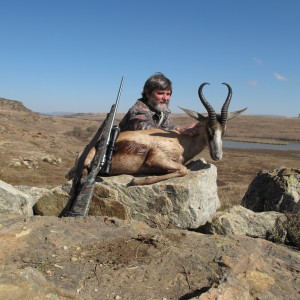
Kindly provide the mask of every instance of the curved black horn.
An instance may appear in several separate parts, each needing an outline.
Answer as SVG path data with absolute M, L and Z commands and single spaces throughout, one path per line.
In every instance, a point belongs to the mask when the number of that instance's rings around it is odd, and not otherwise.
M 228 94 L 224 104 L 223 105 L 221 111 L 221 122 L 222 126 L 225 126 L 226 124 L 228 113 L 228 108 L 231 100 L 232 94 L 232 89 L 230 85 L 226 83 L 221 83 L 227 86 L 228 90 Z
M 217 119 L 216 114 L 213 108 L 208 102 L 205 98 L 202 92 L 203 87 L 209 83 L 206 82 L 201 84 L 198 90 L 198 94 L 200 99 L 202 103 L 206 109 L 208 113 L 209 119 L 210 124 L 213 126 L 217 123 Z

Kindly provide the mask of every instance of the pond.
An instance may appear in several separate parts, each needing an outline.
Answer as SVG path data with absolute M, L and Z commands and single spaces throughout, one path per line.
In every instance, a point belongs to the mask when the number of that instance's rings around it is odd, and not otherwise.
M 279 150 L 286 151 L 284 150 L 300 151 L 300 143 L 289 143 L 285 145 L 273 144 L 254 143 L 246 142 L 228 141 L 224 141 L 223 143 L 223 147 L 226 148 L 232 148 L 251 149 L 262 149 L 275 150 Z

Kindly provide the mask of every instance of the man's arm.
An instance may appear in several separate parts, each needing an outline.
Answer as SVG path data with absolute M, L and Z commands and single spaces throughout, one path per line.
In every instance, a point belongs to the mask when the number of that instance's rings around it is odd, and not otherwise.
M 199 128 L 198 124 L 194 123 L 192 124 L 186 125 L 182 125 L 176 126 L 175 130 L 179 132 L 181 134 L 185 135 L 194 136 L 199 135 Z
M 156 127 L 154 122 L 151 116 L 149 116 L 145 113 L 134 113 L 130 111 L 129 111 L 122 120 L 119 125 L 121 131 L 127 131 L 142 130 Z

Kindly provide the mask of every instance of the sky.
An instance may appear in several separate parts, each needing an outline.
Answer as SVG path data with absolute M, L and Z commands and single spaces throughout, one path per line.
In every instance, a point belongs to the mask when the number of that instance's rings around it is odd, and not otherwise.
M 141 95 L 145 80 L 156 72 L 161 72 L 173 82 L 173 92 L 169 108 L 174 113 L 181 112 L 178 106 L 201 112 L 206 112 L 198 98 L 198 88 L 201 83 L 207 82 L 211 84 L 204 87 L 203 94 L 218 113 L 227 95 L 227 89 L 223 82 L 230 84 L 234 93 L 229 110 L 233 111 L 247 107 L 246 114 L 273 115 L 297 117 L 300 113 L 300 1 L 296 0 L 180 0 L 106 0 L 0 0 L 0 97 L 20 101 L 28 108 L 36 112 L 44 113 L 63 112 L 108 112 L 116 99 L 122 75 L 125 79 L 119 105 L 118 112 L 126 112 Z

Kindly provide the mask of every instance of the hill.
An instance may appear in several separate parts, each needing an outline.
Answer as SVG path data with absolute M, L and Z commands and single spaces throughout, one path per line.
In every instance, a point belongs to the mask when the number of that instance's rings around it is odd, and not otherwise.
M 4 99 L 6 98 L 0 98 L 0 109 L 3 110 L 11 110 L 22 111 L 31 112 L 31 110 L 24 106 L 22 102 L 14 100 Z

